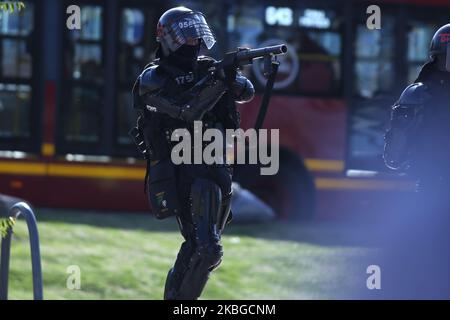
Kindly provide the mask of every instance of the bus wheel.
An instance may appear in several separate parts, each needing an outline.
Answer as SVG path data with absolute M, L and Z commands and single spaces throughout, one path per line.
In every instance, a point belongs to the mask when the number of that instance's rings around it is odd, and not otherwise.
M 286 151 L 280 150 L 280 164 L 278 173 L 274 175 L 261 175 L 259 165 L 237 165 L 233 179 L 237 182 L 254 193 L 272 207 L 279 218 L 293 220 L 310 220 L 314 217 L 315 211 L 315 190 L 314 179 L 301 160 L 296 156 Z

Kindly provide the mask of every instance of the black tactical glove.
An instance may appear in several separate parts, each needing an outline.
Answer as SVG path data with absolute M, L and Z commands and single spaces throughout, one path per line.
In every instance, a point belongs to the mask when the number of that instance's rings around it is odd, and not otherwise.
M 214 72 L 214 77 L 219 80 L 220 80 L 224 81 L 230 88 L 232 86 L 236 78 L 237 74 L 237 70 L 236 68 L 232 66 L 227 66 L 229 67 L 222 68 Z

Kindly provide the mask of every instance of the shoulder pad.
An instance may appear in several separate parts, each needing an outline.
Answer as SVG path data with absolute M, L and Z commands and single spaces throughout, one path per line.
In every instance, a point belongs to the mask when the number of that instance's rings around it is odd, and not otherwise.
M 138 79 L 139 81 L 139 95 L 143 95 L 150 92 L 154 91 L 164 86 L 167 80 L 167 77 L 157 65 L 151 65 L 142 72 Z
M 421 82 L 415 83 L 410 85 L 404 90 L 399 99 L 397 103 L 399 105 L 420 105 L 428 101 L 431 97 L 428 86 Z

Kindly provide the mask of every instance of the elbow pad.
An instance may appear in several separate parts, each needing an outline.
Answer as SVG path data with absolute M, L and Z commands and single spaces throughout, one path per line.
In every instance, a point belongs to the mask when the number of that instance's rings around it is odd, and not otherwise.
M 426 86 L 421 83 L 416 83 L 407 87 L 396 104 L 392 107 L 390 127 L 385 136 L 385 143 L 383 156 L 386 166 L 395 170 L 402 170 L 407 169 L 412 157 L 411 152 L 423 121 L 425 104 L 428 102 L 430 97 Z
M 406 169 L 409 165 L 409 147 L 408 138 L 405 132 L 398 128 L 391 128 L 386 132 L 385 137 L 385 143 L 383 155 L 383 158 L 386 166 L 391 169 L 396 170 Z
M 217 80 L 211 85 L 209 85 L 193 96 L 188 99 L 185 103 L 167 98 L 161 94 L 161 91 L 146 94 L 142 99 L 146 104 L 147 111 L 155 112 L 162 112 L 174 118 L 183 120 L 189 122 L 200 120 L 206 112 L 212 109 L 217 103 L 226 91 L 227 88 L 223 81 Z
M 220 100 L 227 90 L 227 86 L 224 82 L 220 80 L 216 80 L 212 85 L 209 85 L 203 89 L 195 96 L 190 99 L 187 104 L 183 105 L 181 108 L 180 119 L 191 122 L 193 121 L 200 120 L 206 112 L 210 111 L 217 103 Z

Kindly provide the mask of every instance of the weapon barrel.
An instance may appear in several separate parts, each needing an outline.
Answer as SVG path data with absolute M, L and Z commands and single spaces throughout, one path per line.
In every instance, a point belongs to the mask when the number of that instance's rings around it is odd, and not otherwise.
M 240 61 L 245 60 L 250 60 L 270 55 L 274 55 L 285 54 L 287 51 L 287 47 L 284 43 L 280 45 L 270 46 L 261 48 L 245 50 L 237 52 L 236 56 L 236 60 Z

